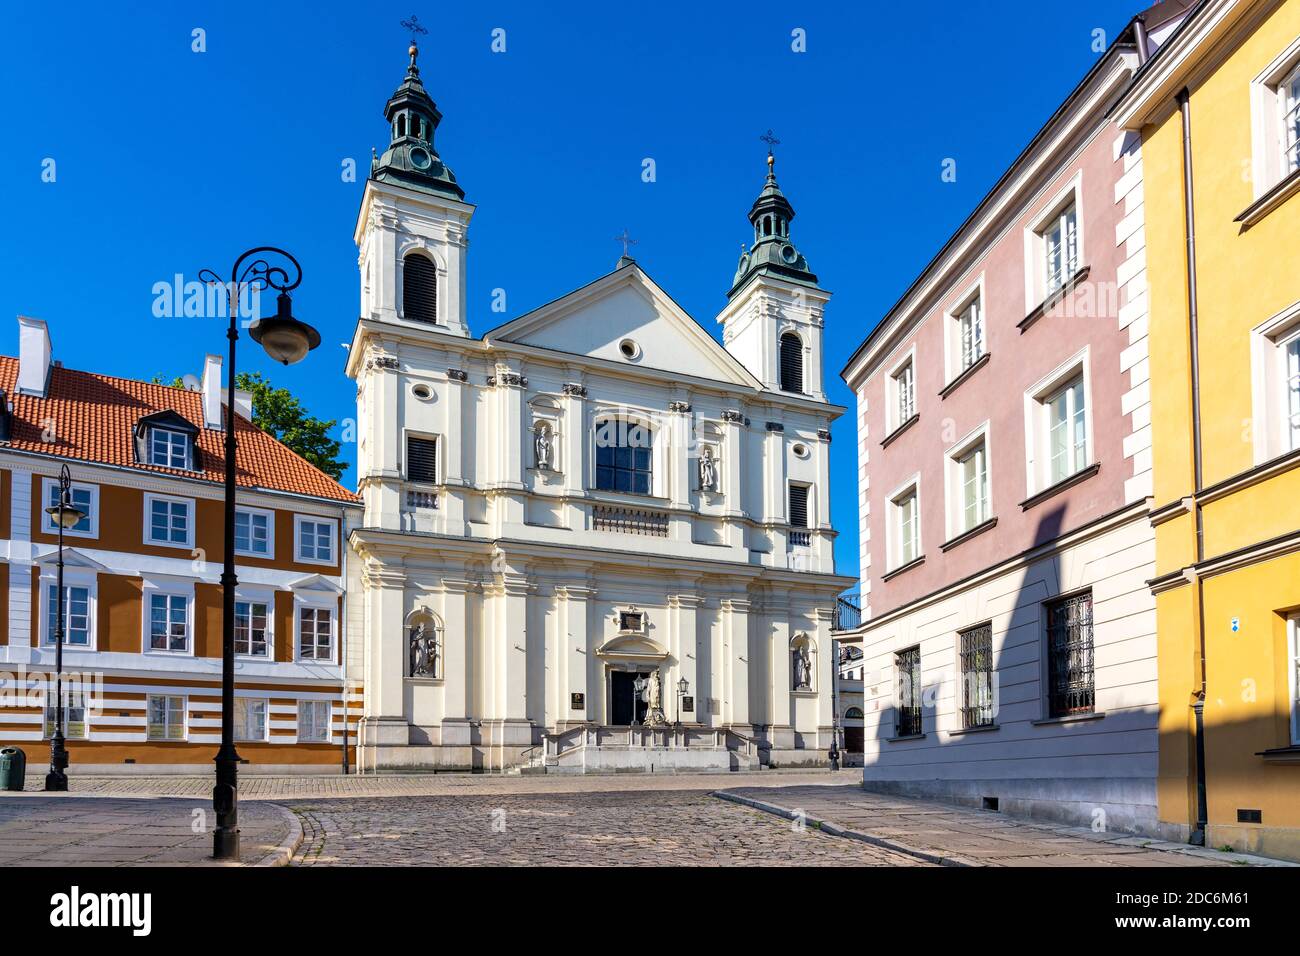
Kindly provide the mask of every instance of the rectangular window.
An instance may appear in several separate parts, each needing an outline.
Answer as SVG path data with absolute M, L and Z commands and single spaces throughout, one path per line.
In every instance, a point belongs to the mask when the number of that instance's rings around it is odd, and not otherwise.
M 1077 215 L 1074 203 L 1070 203 L 1053 218 L 1041 233 L 1045 257 L 1046 281 L 1046 294 L 1050 295 L 1060 289 L 1072 278 L 1079 267 L 1079 257 Z
M 90 647 L 90 591 L 88 587 L 68 585 L 64 589 L 64 647 L 86 648 Z M 47 626 L 46 643 L 53 646 L 56 642 L 58 615 L 58 592 L 57 585 L 47 585 Z
M 968 629 L 959 633 L 959 650 L 962 685 L 962 726 L 966 729 L 992 725 L 995 716 L 992 680 L 993 669 L 991 635 L 991 624 L 985 624 L 978 627 Z
M 985 348 L 984 335 L 984 326 L 981 299 L 976 295 L 957 316 L 957 326 L 960 361 L 959 373 L 970 368 L 983 356 Z
M 85 516 L 70 528 L 64 528 L 65 534 L 94 536 L 96 532 L 97 518 L 96 511 L 98 498 L 96 486 L 75 483 L 70 486 L 69 497 L 71 505 L 83 512 Z M 58 481 L 53 479 L 45 479 L 45 487 L 46 507 L 57 507 L 60 501 L 61 489 Z M 57 534 L 58 526 L 53 515 L 44 511 L 43 528 L 47 533 Z
M 1088 593 L 1049 603 L 1047 607 L 1049 716 L 1053 718 L 1092 713 L 1094 709 L 1094 683 L 1092 595 Z
M 334 537 L 336 525 L 334 521 L 320 520 L 297 516 L 297 559 L 318 563 L 332 564 L 334 560 Z
M 63 734 L 66 739 L 86 739 L 88 731 L 86 699 L 84 692 L 65 690 L 65 697 L 63 713 Z M 44 707 L 44 737 L 53 738 L 56 720 L 56 708 L 52 702 Z
M 1284 175 L 1288 175 L 1300 168 L 1300 64 L 1297 64 L 1289 76 L 1284 79 L 1279 87 L 1279 101 L 1282 112 L 1282 138 Z
M 147 737 L 151 740 L 183 740 L 185 735 L 186 700 L 183 696 L 149 695 L 147 699 Z
M 896 420 L 893 427 L 901 426 L 915 415 L 915 394 L 914 367 L 913 362 L 909 361 L 894 373 L 893 377 L 895 396 L 895 408 Z
M 192 540 L 191 501 L 153 496 L 146 496 L 148 510 L 147 543 L 183 547 L 188 547 Z
M 239 509 L 236 513 L 235 528 L 235 547 L 237 552 L 248 555 L 263 556 L 271 556 L 272 515 L 266 512 Z
M 1290 653 L 1289 684 L 1291 719 L 1291 744 L 1300 747 L 1300 617 L 1292 617 L 1289 622 Z
M 896 707 L 897 714 L 895 732 L 895 737 L 904 737 L 922 734 L 922 699 L 920 659 L 920 646 L 904 650 L 896 654 L 896 666 L 898 674 L 898 697 Z
M 189 652 L 188 616 L 188 600 L 184 595 L 155 593 L 150 595 L 150 627 L 149 647 L 150 651 Z
M 267 723 L 268 701 L 264 699 L 237 697 L 235 701 L 234 726 L 235 739 L 241 741 L 264 741 L 267 736 Z
M 167 428 L 153 427 L 150 431 L 148 464 L 179 469 L 190 469 L 190 436 Z
M 1087 466 L 1086 412 L 1083 380 L 1081 376 L 1072 380 L 1047 398 L 1044 403 L 1047 414 L 1047 432 L 1049 467 L 1049 485 L 1059 482 L 1081 470 Z
M 300 742 L 327 742 L 330 738 L 330 703 L 326 701 L 318 701 L 300 700 L 298 710 L 298 724 L 297 737 Z
M 970 530 L 990 518 L 987 453 L 985 443 L 981 441 L 961 456 L 957 463 L 961 488 L 962 522 L 961 531 Z
M 407 436 L 407 480 L 414 483 L 433 484 L 437 483 L 437 441 L 433 439 Z
M 1287 436 L 1289 450 L 1300 448 L 1300 331 L 1282 344 L 1284 375 L 1284 395 L 1283 400 L 1286 417 L 1285 432 Z
M 333 615 L 331 609 L 302 607 L 299 614 L 299 659 L 332 661 Z
M 235 601 L 235 654 L 240 655 L 258 657 L 268 657 L 267 631 L 268 607 L 265 603 L 245 601 Z
M 789 523 L 792 528 L 805 529 L 809 527 L 808 520 L 808 509 L 809 487 L 805 485 L 790 484 L 789 489 Z
M 617 420 L 604 420 L 595 425 L 596 463 L 596 489 L 601 490 L 648 495 L 652 488 L 652 460 L 651 433 L 645 426 L 632 422 Z
M 920 556 L 918 496 L 914 487 L 892 500 L 894 548 L 894 567 L 901 567 L 913 561 Z

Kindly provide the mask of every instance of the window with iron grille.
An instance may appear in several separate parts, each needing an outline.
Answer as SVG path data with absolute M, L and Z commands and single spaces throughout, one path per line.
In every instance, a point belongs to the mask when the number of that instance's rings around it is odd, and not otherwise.
M 808 508 L 809 486 L 792 484 L 789 487 L 789 523 L 792 528 L 808 529 Z
M 432 324 L 436 323 L 437 282 L 436 267 L 430 259 L 423 255 L 413 253 L 403 258 L 403 312 L 405 319 Z
M 921 677 L 919 647 L 913 647 L 896 653 L 896 663 L 898 674 L 898 698 L 896 708 L 897 714 L 895 736 L 902 737 L 922 734 Z
M 803 393 L 803 348 L 801 339 L 796 334 L 788 332 L 781 336 L 780 345 L 780 388 L 785 392 Z
M 433 439 L 407 436 L 407 481 L 425 484 L 435 484 L 437 480 L 436 460 L 437 456 L 437 441 Z
M 992 681 L 993 667 L 990 623 L 959 632 L 959 652 L 962 683 L 962 726 L 966 729 L 991 725 L 994 721 L 994 701 Z
M 1091 593 L 1086 593 L 1047 604 L 1049 716 L 1054 718 L 1094 712 L 1093 610 Z

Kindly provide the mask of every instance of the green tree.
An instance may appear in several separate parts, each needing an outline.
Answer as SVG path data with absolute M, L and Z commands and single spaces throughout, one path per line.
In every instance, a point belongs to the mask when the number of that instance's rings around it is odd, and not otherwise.
M 327 432 L 337 424 L 336 420 L 322 420 L 311 416 L 298 399 L 288 389 L 276 387 L 259 372 L 243 372 L 236 375 L 236 388 L 252 393 L 253 423 L 325 473 L 338 481 L 342 476 L 347 464 L 339 459 L 341 443 L 331 438 Z M 169 380 L 161 376 L 155 376 L 152 382 L 177 388 L 184 388 L 183 381 L 179 376 Z

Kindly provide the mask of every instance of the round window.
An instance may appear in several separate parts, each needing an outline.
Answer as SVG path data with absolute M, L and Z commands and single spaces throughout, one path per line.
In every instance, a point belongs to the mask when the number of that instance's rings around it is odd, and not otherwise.
M 618 346 L 621 353 L 627 360 L 635 360 L 640 356 L 641 350 L 638 344 L 634 341 L 630 339 L 623 339 Z
M 422 384 L 418 384 L 412 387 L 412 392 L 415 397 L 423 401 L 429 400 L 432 396 L 432 391 L 428 385 Z
M 809 449 L 805 444 L 797 443 L 792 446 L 792 451 L 795 456 L 801 459 L 806 459 L 809 455 Z

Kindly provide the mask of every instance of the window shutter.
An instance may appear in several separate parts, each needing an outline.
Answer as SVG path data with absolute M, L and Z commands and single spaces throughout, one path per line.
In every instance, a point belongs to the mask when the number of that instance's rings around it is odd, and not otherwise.
M 789 523 L 791 527 L 800 528 L 808 528 L 807 508 L 808 500 L 808 486 L 791 485 L 789 489 Z
M 802 343 L 798 336 L 791 333 L 786 333 L 781 337 L 780 348 L 780 388 L 784 391 L 799 393 L 803 393 Z
M 434 485 L 437 481 L 436 455 L 437 443 L 435 439 L 407 437 L 407 481 Z
M 407 320 L 436 324 L 437 281 L 436 269 L 431 260 L 421 254 L 410 254 L 403 259 L 403 315 Z

